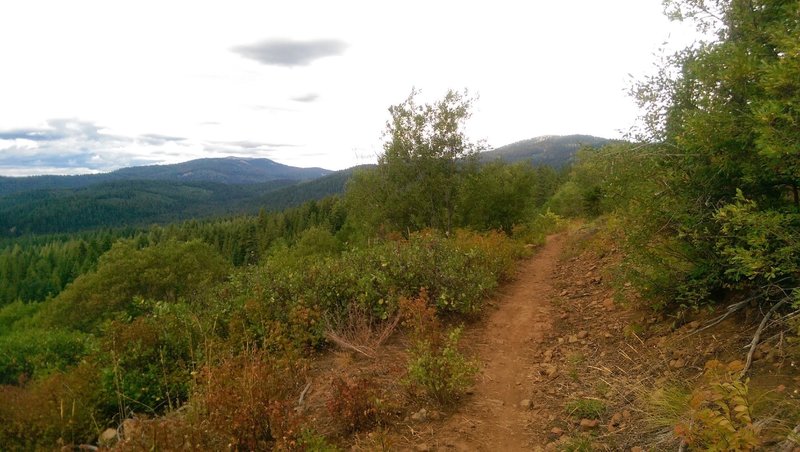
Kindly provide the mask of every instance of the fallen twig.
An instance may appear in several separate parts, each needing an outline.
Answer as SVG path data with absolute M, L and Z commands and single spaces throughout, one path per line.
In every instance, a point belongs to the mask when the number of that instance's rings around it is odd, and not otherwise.
M 791 452 L 799 444 L 798 439 L 800 439 L 800 425 L 797 425 L 789 434 L 785 440 L 781 442 L 775 450 L 782 452 Z
M 761 295 L 759 295 L 741 301 L 728 306 L 725 313 L 712 320 L 710 323 L 689 333 L 682 338 L 683 339 L 687 338 L 693 335 L 706 330 L 720 323 L 725 320 L 729 316 L 745 307 L 748 303 L 755 299 Z
M 760 339 L 760 336 L 772 315 L 777 309 L 791 299 L 787 297 L 782 299 L 770 308 L 770 310 L 766 313 L 754 335 L 750 345 L 750 349 L 747 356 L 745 365 L 740 375 L 740 378 L 744 378 L 752 364 L 753 356 Z
M 363 355 L 369 358 L 374 358 L 374 355 L 365 350 L 366 347 L 357 346 L 347 341 L 343 338 L 332 331 L 325 332 L 325 337 L 332 342 L 341 347 L 347 349 L 354 351 Z
M 396 315 L 391 321 L 376 325 L 373 318 L 357 308 L 351 308 L 348 319 L 338 322 L 328 321 L 329 325 L 325 333 L 325 337 L 332 342 L 342 348 L 356 352 L 374 360 L 377 351 L 381 346 L 393 333 L 400 321 L 400 314 Z
M 311 382 L 309 381 L 305 387 L 303 391 L 302 391 L 298 401 L 298 405 L 302 405 L 304 401 L 304 399 L 307 393 L 311 386 Z

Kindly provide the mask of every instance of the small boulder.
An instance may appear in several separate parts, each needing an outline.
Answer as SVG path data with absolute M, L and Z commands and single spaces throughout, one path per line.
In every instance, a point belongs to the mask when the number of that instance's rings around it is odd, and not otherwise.
M 115 443 L 118 439 L 118 434 L 116 429 L 112 428 L 107 428 L 99 435 L 98 440 L 98 444 L 102 446 L 109 446 Z
M 426 409 L 422 408 L 417 412 L 413 414 L 412 413 L 411 419 L 416 422 L 423 422 L 427 420 L 428 418 L 428 413 Z
M 577 334 L 577 338 L 580 339 L 585 339 L 588 335 L 589 334 L 588 331 L 582 330 Z
M 524 410 L 528 410 L 531 408 L 532 404 L 531 400 L 529 399 L 525 399 L 521 401 L 520 400 L 519 406 Z
M 579 425 L 581 430 L 586 431 L 592 430 L 598 426 L 599 422 L 597 419 L 582 419 Z

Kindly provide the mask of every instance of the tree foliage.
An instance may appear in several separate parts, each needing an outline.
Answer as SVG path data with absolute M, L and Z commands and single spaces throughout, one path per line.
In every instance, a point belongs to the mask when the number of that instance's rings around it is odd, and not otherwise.
M 390 107 L 390 118 L 386 125 L 384 151 L 375 170 L 359 173 L 349 185 L 347 197 L 357 221 L 370 228 L 385 227 L 391 230 L 407 233 L 429 227 L 448 232 L 454 228 L 458 200 L 464 176 L 475 170 L 475 157 L 483 145 L 471 142 L 465 134 L 464 127 L 471 114 L 472 100 L 467 94 L 450 91 L 440 100 L 433 103 L 420 105 L 417 100 L 419 93 L 415 89 L 403 103 Z
M 137 310 L 136 297 L 174 302 L 184 299 L 190 300 L 225 277 L 230 272 L 225 262 L 210 246 L 197 240 L 188 242 L 169 241 L 156 246 L 138 249 L 132 241 L 120 241 L 102 256 L 95 271 L 82 275 L 40 312 L 43 321 L 51 325 L 58 325 L 85 330 L 94 330 L 105 320 L 111 319 L 120 314 L 135 315 Z
M 678 0 L 667 2 L 667 11 L 675 18 L 694 21 L 701 29 L 715 33 L 715 38 L 684 50 L 670 57 L 662 70 L 639 85 L 636 92 L 644 110 L 645 137 L 653 144 L 654 159 L 665 169 L 662 189 L 654 193 L 667 200 L 640 200 L 648 206 L 650 241 L 658 242 L 669 236 L 679 262 L 662 254 L 663 261 L 681 269 L 671 285 L 684 288 L 685 299 L 692 303 L 701 302 L 718 289 L 729 287 L 744 288 L 742 281 L 757 272 L 772 279 L 797 280 L 800 264 L 796 261 L 797 245 L 780 245 L 777 251 L 766 237 L 780 238 L 781 243 L 800 244 L 800 201 L 797 194 L 800 177 L 800 40 L 799 3 L 795 0 L 769 1 L 731 0 Z M 770 265 L 763 262 L 765 256 L 779 258 L 780 264 Z M 754 230 L 743 235 L 743 223 Z
M 463 183 L 458 205 L 458 225 L 478 230 L 500 230 L 511 236 L 514 226 L 524 223 L 527 219 L 533 216 L 534 210 L 541 207 L 553 194 L 561 181 L 559 174 L 551 167 L 543 166 L 534 168 L 528 163 L 519 163 L 511 165 L 499 161 L 483 165 L 476 171 L 468 175 Z

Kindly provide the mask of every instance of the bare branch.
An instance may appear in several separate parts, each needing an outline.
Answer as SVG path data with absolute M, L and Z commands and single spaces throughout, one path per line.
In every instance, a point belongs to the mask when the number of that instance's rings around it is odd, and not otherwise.
M 766 313 L 754 335 L 750 345 L 750 349 L 748 353 L 745 365 L 741 373 L 740 378 L 744 378 L 752 365 L 753 356 L 760 339 L 761 334 L 765 328 L 770 318 L 776 310 L 790 300 L 790 298 L 784 298 L 770 308 L 770 310 Z
M 729 316 L 745 307 L 749 302 L 759 297 L 759 295 L 741 301 L 728 306 L 725 313 L 719 316 L 713 320 L 708 324 L 689 333 L 682 338 L 684 339 L 703 331 L 709 329 L 725 320 Z

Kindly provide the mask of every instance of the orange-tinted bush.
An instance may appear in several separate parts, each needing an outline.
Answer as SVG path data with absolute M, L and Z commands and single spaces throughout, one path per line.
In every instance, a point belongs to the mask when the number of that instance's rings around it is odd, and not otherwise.
M 332 381 L 332 393 L 326 404 L 326 408 L 333 419 L 344 429 L 348 431 L 355 431 L 370 427 L 379 419 L 380 411 L 377 402 L 375 383 L 367 378 L 360 378 L 353 381 L 347 381 L 339 377 Z
M 411 330 L 414 342 L 419 341 L 437 342 L 440 340 L 442 327 L 440 322 L 436 315 L 436 309 L 430 303 L 427 290 L 423 288 L 417 297 L 401 299 L 399 303 L 400 314 L 403 321 L 403 325 Z
M 300 419 L 290 402 L 296 401 L 302 389 L 300 383 L 305 381 L 305 368 L 300 360 L 287 358 L 278 359 L 270 358 L 264 351 L 249 350 L 237 356 L 228 358 L 217 366 L 205 368 L 198 376 L 198 388 L 191 402 L 196 410 L 197 420 L 203 429 L 225 438 L 234 448 L 242 450 L 264 450 L 268 445 L 283 444 L 289 447 L 300 433 Z
M 0 386 L 0 447 L 4 450 L 34 450 L 41 449 L 50 450 L 59 445 L 90 443 L 96 439 L 98 432 L 107 426 L 97 424 L 95 421 L 103 418 L 97 407 L 98 371 L 89 364 L 83 364 L 65 373 L 57 373 L 31 383 L 26 386 Z

